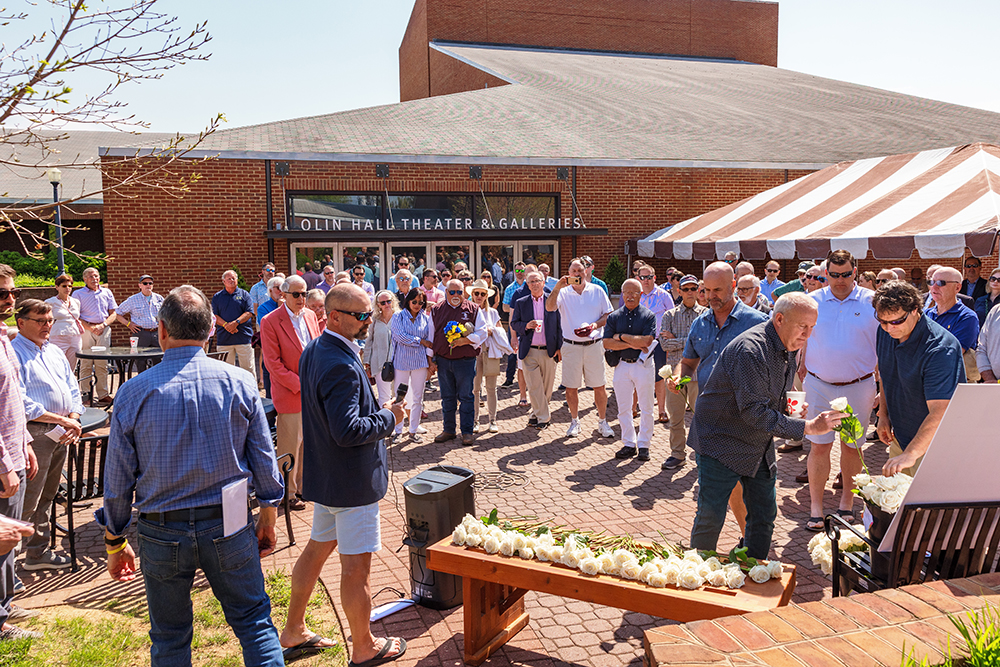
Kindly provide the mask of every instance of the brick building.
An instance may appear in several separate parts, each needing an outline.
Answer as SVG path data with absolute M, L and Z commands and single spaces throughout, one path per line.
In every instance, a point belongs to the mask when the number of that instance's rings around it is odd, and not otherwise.
M 220 131 L 209 137 L 178 170 L 178 176 L 201 174 L 190 194 L 179 200 L 150 191 L 109 195 L 104 202 L 104 232 L 111 287 L 129 291 L 139 273 L 151 272 L 163 288 L 187 281 L 215 292 L 221 271 L 236 265 L 251 283 L 267 257 L 285 271 L 329 255 L 338 270 L 351 267 L 360 252 L 379 263 L 378 283 L 384 285 L 395 259 L 404 253 L 423 265 L 464 258 L 477 273 L 494 257 L 548 261 L 559 276 L 572 256 L 589 253 L 601 268 L 613 255 L 625 261 L 626 242 L 841 161 L 1000 139 L 999 114 L 777 69 L 778 4 L 729 0 L 605 0 L 601 2 L 417 0 L 399 51 L 401 103 Z M 102 149 L 102 158 L 114 176 L 115 162 L 136 149 L 110 146 Z M 696 272 L 703 262 L 656 260 Z

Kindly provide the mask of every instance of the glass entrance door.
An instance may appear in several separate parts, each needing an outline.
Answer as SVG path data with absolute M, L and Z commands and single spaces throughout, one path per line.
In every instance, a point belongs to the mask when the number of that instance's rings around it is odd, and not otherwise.
M 355 265 L 362 264 L 366 270 L 365 280 L 372 283 L 377 289 L 381 283 L 379 260 L 382 251 L 379 245 L 339 244 L 300 244 L 291 245 L 291 269 L 293 273 L 303 270 L 306 263 L 310 264 L 311 268 L 318 273 L 322 273 L 322 269 L 331 265 L 335 272 L 351 271 Z
M 422 274 L 427 265 L 427 261 L 430 254 L 429 244 L 417 244 L 409 242 L 407 243 L 388 243 L 388 250 L 387 263 L 384 269 L 388 290 L 396 291 L 394 276 L 397 271 L 404 268 L 416 277 L 412 286 L 420 285 Z
M 435 259 L 434 268 L 439 270 L 448 269 L 455 277 L 462 268 L 472 271 L 475 269 L 471 254 L 472 242 L 459 241 L 446 244 L 436 242 L 433 246 L 433 255 Z
M 503 277 L 513 269 L 514 259 L 514 245 L 481 243 L 478 247 L 479 253 L 479 261 L 477 271 L 477 275 L 483 271 L 490 271 L 494 281 L 498 288 L 502 289 Z

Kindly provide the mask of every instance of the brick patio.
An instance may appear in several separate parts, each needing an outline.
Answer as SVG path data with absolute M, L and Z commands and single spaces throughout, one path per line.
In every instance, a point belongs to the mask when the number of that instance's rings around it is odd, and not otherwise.
M 401 548 L 404 532 L 402 483 L 429 466 L 445 464 L 467 467 L 479 473 L 498 472 L 525 474 L 526 484 L 499 490 L 477 490 L 476 512 L 483 515 L 496 505 L 502 515 L 533 515 L 580 528 L 601 530 L 643 538 L 688 541 L 695 512 L 697 471 L 692 460 L 678 471 L 661 471 L 660 464 L 668 454 L 666 425 L 657 424 L 650 463 L 613 459 L 621 441 L 599 438 L 592 392 L 581 392 L 582 437 L 564 438 L 569 419 L 561 391 L 553 396 L 553 426 L 541 432 L 525 428 L 527 408 L 518 407 L 517 387 L 501 389 L 498 416 L 500 434 L 480 436 L 473 447 L 462 447 L 458 439 L 441 445 L 430 441 L 440 429 L 440 406 L 438 392 L 429 392 L 425 401 L 427 434 L 421 445 L 404 438 L 391 449 L 392 484 L 381 504 L 383 548 L 373 559 L 372 589 L 378 605 L 397 597 L 388 587 L 410 595 L 407 548 Z M 641 663 L 644 631 L 675 632 L 672 621 L 532 592 L 525 597 L 531 623 L 485 664 L 573 664 L 600 667 Z M 142 583 L 118 584 L 105 573 L 101 537 L 88 508 L 77 512 L 78 525 L 90 522 L 77 534 L 82 567 L 80 573 L 20 572 L 29 589 L 16 600 L 29 609 L 53 605 L 102 606 L 114 599 L 127 606 L 142 605 Z M 813 534 L 803 529 L 808 516 L 808 487 L 796 484 L 793 478 L 805 468 L 805 452 L 778 455 L 778 516 L 774 533 L 775 557 L 799 566 L 794 602 L 801 603 L 831 598 L 830 582 L 810 562 L 804 547 Z M 375 624 L 374 633 L 402 635 L 411 647 L 399 664 L 426 667 L 461 664 L 463 623 L 462 607 L 441 612 L 413 606 Z M 291 568 L 308 537 L 310 511 L 293 515 L 299 545 L 289 548 L 282 518 L 278 522 L 278 551 L 264 561 L 267 568 Z M 331 594 L 339 619 L 346 624 L 339 602 L 339 563 L 331 558 L 320 579 Z M 729 521 L 720 540 L 720 548 L 729 550 L 740 537 L 735 521 Z M 869 465 L 882 466 L 886 448 L 877 444 L 866 448 Z M 729 633 L 747 627 L 739 617 L 718 622 Z M 827 508 L 835 509 L 835 498 L 827 487 Z M 615 398 L 610 398 L 609 414 L 616 414 Z M 610 420 L 618 435 L 617 420 Z

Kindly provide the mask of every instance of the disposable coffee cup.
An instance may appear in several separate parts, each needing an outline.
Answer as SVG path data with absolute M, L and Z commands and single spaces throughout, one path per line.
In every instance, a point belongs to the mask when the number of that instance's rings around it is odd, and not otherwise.
M 789 415 L 794 417 L 803 418 L 805 417 L 805 401 L 806 395 L 804 391 L 787 391 L 786 395 Z
M 137 336 L 133 336 L 128 340 L 130 340 L 130 344 L 131 348 L 133 351 L 137 349 L 138 345 L 138 340 L 139 340 Z
M 534 320 L 536 327 L 534 329 L 540 333 L 542 332 L 543 322 L 543 320 Z

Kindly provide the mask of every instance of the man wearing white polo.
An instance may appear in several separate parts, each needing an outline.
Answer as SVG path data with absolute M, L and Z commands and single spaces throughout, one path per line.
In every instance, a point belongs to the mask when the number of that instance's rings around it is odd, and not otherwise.
M 840 451 L 842 482 L 838 513 L 850 517 L 853 509 L 853 477 L 862 471 L 861 449 L 876 394 L 875 369 L 877 364 L 876 339 L 878 324 L 872 304 L 873 292 L 856 284 L 856 261 L 849 251 L 835 250 L 829 254 L 826 263 L 827 286 L 809 294 L 818 303 L 818 320 L 805 348 L 803 385 L 808 406 L 807 420 L 829 409 L 831 401 L 839 397 L 846 397 L 862 427 L 861 435 L 856 442 L 848 444 L 841 440 Z M 823 530 L 823 497 L 826 483 L 829 478 L 834 433 L 822 435 L 808 435 L 812 444 L 807 463 L 811 509 L 807 529 L 815 531 Z
M 612 309 L 607 293 L 600 287 L 587 281 L 584 263 L 577 257 L 569 264 L 569 274 L 560 278 L 546 301 L 545 307 L 547 311 L 560 313 L 563 336 L 562 356 L 563 362 L 562 381 L 566 389 L 566 399 L 572 420 L 567 431 L 567 438 L 581 434 L 578 418 L 579 401 L 578 390 L 584 382 L 594 390 L 594 397 L 599 419 L 598 428 L 603 437 L 612 437 L 614 433 L 606 421 L 607 395 L 605 388 L 605 367 L 602 341 L 604 325 Z

